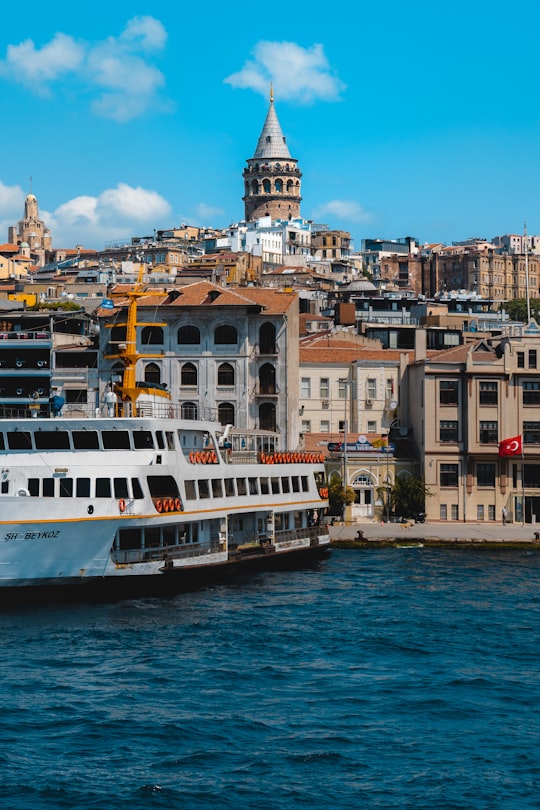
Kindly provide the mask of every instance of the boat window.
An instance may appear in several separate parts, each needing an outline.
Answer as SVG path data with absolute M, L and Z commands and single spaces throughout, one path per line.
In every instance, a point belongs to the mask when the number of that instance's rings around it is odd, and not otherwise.
M 39 495 L 39 479 L 34 478 L 28 479 L 27 486 L 29 492 L 31 496 L 38 497 Z
M 279 494 L 280 492 L 280 479 L 278 478 L 272 477 L 271 480 L 271 485 L 272 493 L 275 494 Z
M 32 450 L 32 433 L 24 431 L 7 432 L 8 446 L 10 450 Z
M 177 524 L 172 525 L 164 526 L 162 528 L 163 546 L 173 546 L 177 544 Z
M 249 489 L 249 494 L 251 495 L 255 495 L 259 494 L 258 485 L 258 479 L 256 478 L 250 478 L 248 479 Z
M 199 498 L 210 498 L 210 491 L 209 484 L 208 480 L 199 480 L 198 482 Z
M 281 480 L 282 493 L 289 493 L 290 491 L 290 482 L 288 477 L 283 477 Z
M 269 482 L 268 478 L 261 478 L 260 481 L 260 488 L 261 494 L 269 494 Z
M 294 528 L 297 529 L 302 528 L 303 524 L 303 513 L 300 511 L 296 511 L 293 513 L 294 517 Z
M 138 430 L 133 432 L 133 440 L 135 449 L 154 449 L 154 444 L 153 437 L 151 431 L 142 430 Z
M 45 431 L 37 430 L 34 435 L 34 441 L 37 450 L 70 450 L 69 432 L 59 430 L 57 431 Z
M 161 546 L 160 537 L 160 527 L 146 527 L 144 530 L 144 546 L 147 548 L 158 548 Z
M 0 433 L 0 449 L 3 450 L 5 449 L 4 433 Z
M 55 480 L 52 478 L 45 478 L 42 482 L 42 491 L 43 497 L 54 497 L 55 491 Z
M 111 484 L 110 479 L 106 478 L 96 478 L 96 489 L 95 496 L 99 498 L 111 498 Z
M 8 494 L 9 492 L 9 481 L 2 481 L 1 483 L 0 490 L 1 494 Z
M 131 478 L 133 498 L 136 499 L 143 499 L 144 495 L 142 487 L 140 482 L 138 478 Z
M 60 497 L 73 497 L 73 478 L 59 478 L 60 488 Z
M 99 440 L 98 433 L 95 431 L 80 430 L 82 431 L 73 431 L 72 435 L 73 445 L 76 450 L 90 450 L 99 449 Z
M 151 497 L 153 498 L 174 497 L 179 497 L 179 492 L 177 484 L 174 478 L 169 475 L 147 475 L 147 481 Z
M 302 487 L 302 491 L 304 492 L 308 492 L 309 490 L 308 476 L 301 476 Z
M 141 548 L 141 531 L 140 527 L 135 529 L 119 529 L 118 535 L 117 548 L 121 550 L 136 549 Z
M 165 433 L 167 444 L 167 449 L 170 450 L 175 450 L 174 433 L 172 432 L 166 431 Z
M 214 498 L 219 498 L 223 497 L 223 493 L 222 482 L 220 479 L 212 479 L 212 493 Z
M 124 499 L 129 497 L 128 490 L 128 482 L 126 478 L 114 478 L 114 497 L 117 498 L 124 498 Z
M 76 478 L 76 497 L 90 498 L 90 478 Z
M 224 480 L 225 488 L 225 492 L 227 497 L 234 497 L 235 495 L 234 479 L 232 478 L 227 478 L 225 479 Z
M 183 483 L 185 483 L 186 498 L 188 500 L 195 500 L 197 497 L 195 489 L 195 480 L 187 480 Z
M 162 431 L 156 431 L 156 435 L 157 443 L 159 449 L 165 449 L 165 445 Z
M 112 431 L 104 430 L 102 433 L 103 446 L 105 450 L 120 450 L 125 449 L 129 450 L 131 448 L 129 432 L 124 430 L 118 431 Z
M 296 493 L 300 491 L 299 480 L 298 476 L 292 476 L 291 478 L 292 488 L 293 492 L 297 492 Z
M 246 481 L 244 478 L 237 478 L 236 481 L 238 495 L 247 495 Z

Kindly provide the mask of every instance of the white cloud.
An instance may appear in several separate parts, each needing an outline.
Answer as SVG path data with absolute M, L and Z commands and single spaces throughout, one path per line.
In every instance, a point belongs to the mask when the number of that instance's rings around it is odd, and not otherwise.
M 106 189 L 98 196 L 82 196 L 76 197 L 59 206 L 54 212 L 43 212 L 41 216 L 51 231 L 54 247 L 68 247 L 80 244 L 92 248 L 102 248 L 104 243 L 119 239 L 130 239 L 132 235 L 146 235 L 161 227 L 165 227 L 172 218 L 171 208 L 168 202 L 156 192 L 120 183 L 114 188 Z
M 7 186 L 0 181 L 0 217 L 16 217 L 17 221 L 22 217 L 25 196 L 23 190 L 18 186 Z M 3 241 L 1 235 L 0 236 L 0 241 Z M 14 224 L 15 220 L 9 223 Z
M 357 223 L 367 223 L 372 221 L 373 215 L 367 211 L 357 202 L 353 200 L 333 200 L 317 207 L 313 213 L 315 219 L 322 219 L 328 216 L 338 220 L 350 221 Z
M 168 106 L 159 94 L 165 83 L 164 77 L 159 69 L 147 61 L 149 52 L 160 52 L 166 46 L 167 33 L 161 22 L 154 18 L 146 16 L 132 18 L 118 37 L 109 37 L 101 42 L 93 43 L 77 41 L 67 34 L 57 33 L 53 39 L 41 48 L 37 48 L 32 40 L 26 40 L 18 45 L 8 45 L 5 60 L 0 61 L 0 75 L 24 85 L 41 94 L 51 92 L 53 83 L 61 80 L 70 81 L 81 90 L 96 90 L 101 94 L 92 103 L 92 108 L 98 115 L 122 122 L 127 122 L 151 109 L 164 109 Z
M 196 211 L 198 219 L 205 224 L 209 224 L 213 220 L 218 217 L 223 217 L 225 212 L 221 208 L 208 205 L 205 203 L 199 203 L 196 207 Z
M 248 60 L 240 71 L 226 78 L 225 82 L 235 87 L 254 90 L 264 95 L 268 95 L 270 82 L 273 82 L 276 98 L 294 100 L 303 103 L 309 103 L 316 100 L 338 101 L 345 86 L 331 70 L 322 45 L 317 43 L 310 48 L 304 48 L 293 42 L 278 42 L 260 41 L 253 49 L 253 59 Z

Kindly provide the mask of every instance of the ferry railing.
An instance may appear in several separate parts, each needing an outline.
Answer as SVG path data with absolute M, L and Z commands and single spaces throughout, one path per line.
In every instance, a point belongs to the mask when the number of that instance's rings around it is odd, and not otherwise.
M 112 560 L 116 564 L 130 564 L 142 562 L 194 558 L 207 554 L 216 553 L 223 550 L 223 546 L 218 542 L 212 542 L 208 545 L 202 545 L 199 543 L 191 544 L 188 546 L 168 546 L 120 550 L 113 549 L 111 553 Z

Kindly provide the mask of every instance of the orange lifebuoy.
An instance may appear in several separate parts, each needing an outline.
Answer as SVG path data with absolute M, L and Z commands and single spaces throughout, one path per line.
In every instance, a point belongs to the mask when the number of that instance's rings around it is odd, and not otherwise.
M 158 499 L 155 504 L 156 509 L 160 514 L 163 510 L 163 503 L 161 499 Z
M 126 509 L 126 503 L 125 499 L 121 498 L 118 503 L 119 509 L 121 513 L 124 513 Z
M 215 464 L 216 462 L 217 464 L 218 460 L 217 453 L 214 451 L 212 451 L 211 456 L 211 462 Z
M 196 464 L 197 463 L 202 463 L 202 458 L 201 453 L 197 452 L 195 455 Z
M 174 503 L 176 512 L 177 511 L 181 511 L 182 509 L 182 504 L 180 498 L 176 498 Z
M 196 459 L 196 455 L 194 451 L 191 451 L 189 455 L 189 459 L 190 463 L 195 463 Z
M 261 452 L 260 455 L 260 463 L 265 464 L 266 462 L 266 457 L 264 452 Z

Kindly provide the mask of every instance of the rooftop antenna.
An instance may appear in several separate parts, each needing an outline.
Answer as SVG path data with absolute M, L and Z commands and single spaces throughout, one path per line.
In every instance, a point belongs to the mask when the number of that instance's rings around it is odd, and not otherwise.
M 271 81 L 270 86 L 270 102 L 271 104 L 274 103 L 274 95 L 273 88 L 273 84 Z
M 528 242 L 526 220 L 524 222 L 524 242 L 525 264 L 526 295 L 527 311 L 527 324 L 529 324 L 531 320 L 530 298 L 529 279 L 528 252 Z

